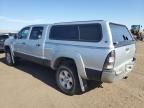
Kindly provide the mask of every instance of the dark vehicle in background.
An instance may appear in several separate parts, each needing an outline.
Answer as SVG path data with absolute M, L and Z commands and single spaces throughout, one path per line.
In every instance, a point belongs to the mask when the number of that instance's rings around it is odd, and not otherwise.
M 18 34 L 15 32 L 12 32 L 8 33 L 0 33 L 0 53 L 3 53 L 4 51 L 4 44 L 5 40 L 9 38 L 10 37 L 14 37 Z
M 9 34 L 0 34 L 0 52 L 4 52 L 4 43 L 7 38 L 9 38 Z

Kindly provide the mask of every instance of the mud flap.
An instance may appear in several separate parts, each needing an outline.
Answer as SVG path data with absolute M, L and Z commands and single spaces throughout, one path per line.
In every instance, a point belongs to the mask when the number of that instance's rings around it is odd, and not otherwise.
M 85 92 L 87 87 L 87 81 L 81 78 L 82 77 L 78 74 L 79 81 L 80 83 L 80 87 L 82 92 Z

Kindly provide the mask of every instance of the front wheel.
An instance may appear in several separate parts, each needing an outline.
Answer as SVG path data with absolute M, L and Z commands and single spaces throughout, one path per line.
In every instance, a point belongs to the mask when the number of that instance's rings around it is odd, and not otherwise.
M 79 92 L 80 91 L 79 78 L 78 80 L 77 70 L 75 65 L 70 63 L 67 63 L 60 65 L 58 69 L 57 68 L 56 78 L 57 84 L 61 91 L 68 95 L 73 95 Z
M 11 66 L 14 65 L 12 58 L 12 56 L 10 50 L 6 50 L 5 54 L 5 58 L 6 64 Z

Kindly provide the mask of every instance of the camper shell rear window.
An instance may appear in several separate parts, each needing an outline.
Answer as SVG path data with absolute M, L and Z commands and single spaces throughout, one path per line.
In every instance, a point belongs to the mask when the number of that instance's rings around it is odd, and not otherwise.
M 123 25 L 116 24 L 110 23 L 110 27 L 112 35 L 113 42 L 116 43 L 122 42 L 125 41 L 132 41 L 133 40 L 132 36 L 129 31 L 127 27 Z

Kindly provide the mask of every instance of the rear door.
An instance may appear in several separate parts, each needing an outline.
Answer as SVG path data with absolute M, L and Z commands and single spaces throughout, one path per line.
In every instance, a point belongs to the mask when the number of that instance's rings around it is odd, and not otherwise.
M 28 39 L 26 44 L 27 44 L 26 48 L 27 50 L 27 54 L 31 56 L 39 58 L 43 57 L 43 51 L 44 41 L 43 43 L 44 39 L 44 27 L 42 26 L 34 26 L 34 28 L 33 26 L 30 34 L 29 39 Z
M 113 42 L 115 49 L 115 67 L 121 67 L 125 66 L 132 61 L 134 56 L 135 56 L 135 42 L 132 36 L 126 26 L 122 25 L 114 24 L 110 23 L 110 25 L 112 36 Z

